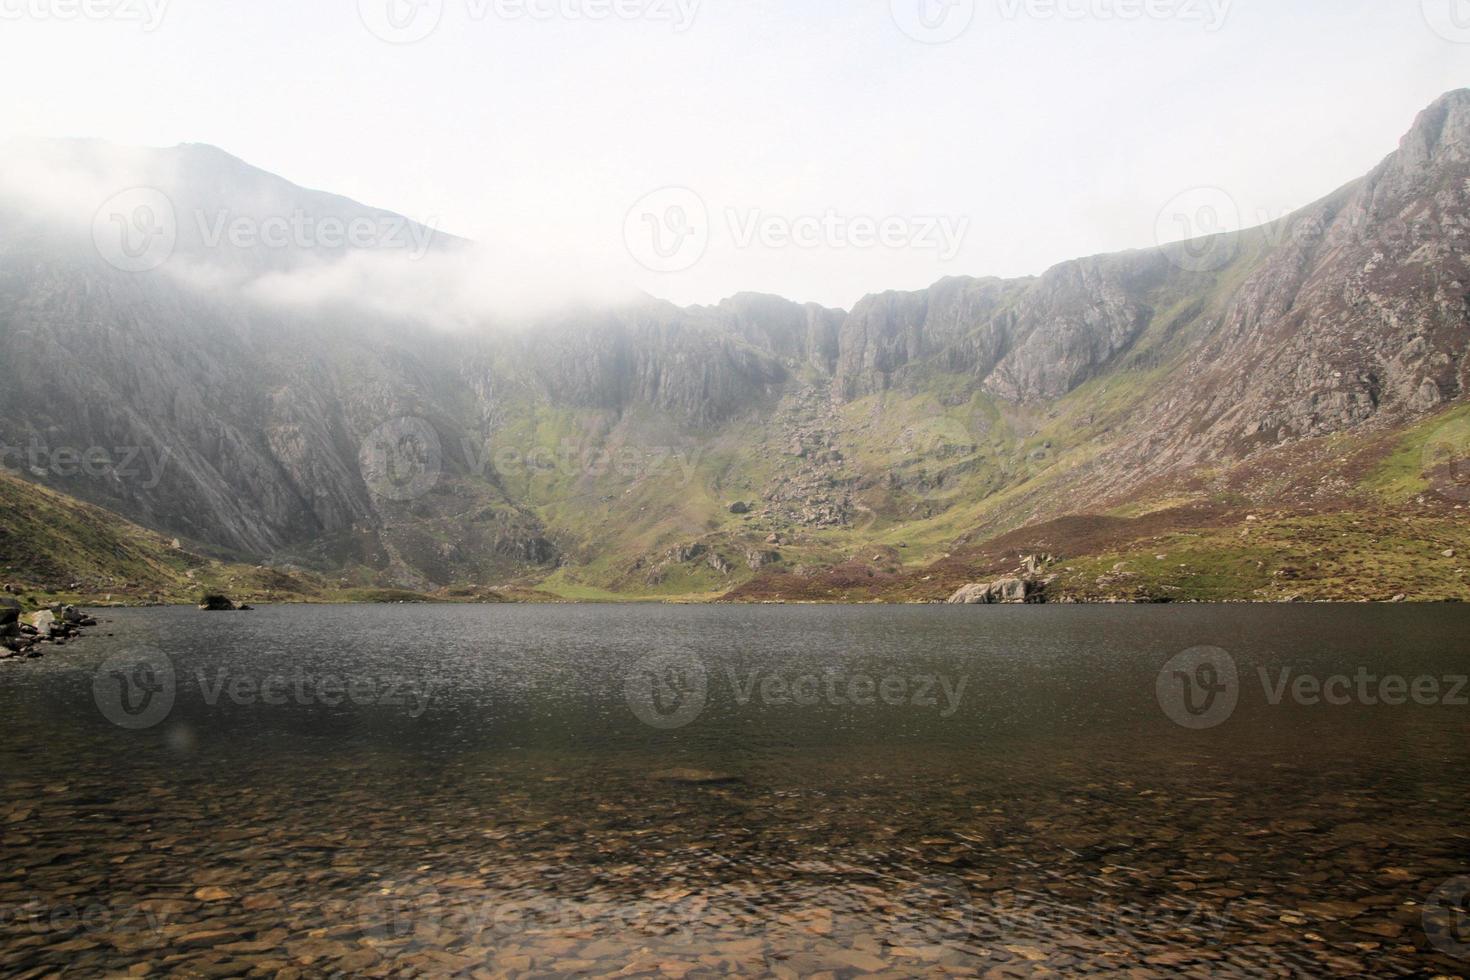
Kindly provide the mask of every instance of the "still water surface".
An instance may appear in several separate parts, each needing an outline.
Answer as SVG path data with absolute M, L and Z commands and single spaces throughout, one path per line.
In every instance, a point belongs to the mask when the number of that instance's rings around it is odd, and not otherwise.
M 0 667 L 0 974 L 211 976 L 428 975 L 1028 975 L 1133 969 L 1139 975 L 1410 975 L 1470 972 L 1470 932 L 1457 929 L 1470 882 L 1470 709 L 1456 679 L 1470 672 L 1470 612 L 1454 607 L 266 607 L 246 614 L 107 609 L 100 629 L 43 659 Z M 1170 658 L 1201 645 L 1222 651 L 1181 663 Z

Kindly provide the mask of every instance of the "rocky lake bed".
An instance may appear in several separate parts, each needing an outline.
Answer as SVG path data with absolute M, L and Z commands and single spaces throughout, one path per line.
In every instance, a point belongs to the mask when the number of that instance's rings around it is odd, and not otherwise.
M 1274 703 L 1256 676 L 1350 673 L 1450 678 L 1470 668 L 1459 609 L 1095 607 L 266 607 L 244 617 L 187 609 L 108 610 L 107 630 L 0 681 L 0 971 L 9 976 L 669 976 L 1035 976 L 1092 972 L 1141 976 L 1456 976 L 1470 968 L 1457 910 L 1470 888 L 1466 712 L 1442 685 L 1438 703 Z M 1178 725 L 1159 693 L 1183 647 L 1212 643 L 1238 666 L 1237 705 L 1213 728 Z

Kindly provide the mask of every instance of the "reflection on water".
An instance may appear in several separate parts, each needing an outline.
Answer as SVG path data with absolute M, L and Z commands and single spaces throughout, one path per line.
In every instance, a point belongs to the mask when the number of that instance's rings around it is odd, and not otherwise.
M 1465 813 L 1470 709 L 1451 696 L 1455 677 L 1470 671 L 1470 616 L 1453 608 L 1189 607 L 1042 608 L 361 607 L 204 614 L 189 610 L 115 611 L 94 635 L 43 660 L 0 666 L 0 972 L 42 976 L 68 965 L 75 975 L 703 975 L 1030 974 L 1133 970 L 1139 975 L 1463 974 L 1470 951 L 1457 912 L 1470 887 Z M 1360 671 L 1375 680 L 1342 703 L 1310 702 L 1311 682 Z M 1234 689 L 1205 702 L 1226 675 L 1211 661 L 1170 662 L 1194 647 L 1218 648 L 1229 659 Z M 1381 703 L 1382 676 L 1406 678 L 1404 704 Z M 1180 724 L 1167 690 L 1178 673 L 1189 706 Z

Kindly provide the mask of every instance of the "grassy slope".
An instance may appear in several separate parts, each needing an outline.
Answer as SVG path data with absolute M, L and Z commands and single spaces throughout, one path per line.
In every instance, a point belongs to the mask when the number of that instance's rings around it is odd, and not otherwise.
M 216 562 L 174 547 L 169 539 L 129 523 L 113 514 L 4 473 L 0 477 L 0 577 L 37 601 L 80 599 L 125 602 L 189 602 L 205 591 L 227 591 L 238 597 L 262 600 L 269 596 L 293 600 L 316 594 L 320 583 L 264 569 Z
M 907 465 L 959 469 L 958 483 L 886 500 L 883 485 L 862 495 L 879 506 L 854 528 L 799 532 L 780 547 L 786 562 L 757 575 L 738 561 L 740 548 L 762 540 L 767 528 L 728 512 L 727 503 L 760 486 L 740 467 L 742 432 L 702 453 L 690 469 L 529 475 L 527 479 L 574 480 L 593 496 L 592 504 L 574 505 L 559 485 L 545 488 L 559 503 L 541 510 L 564 534 L 583 533 L 588 562 L 560 569 L 533 588 L 488 589 L 466 586 L 433 595 L 331 583 L 312 575 L 216 562 L 174 547 L 168 539 L 45 488 L 0 473 L 0 579 L 21 585 L 31 601 L 191 602 L 203 591 L 222 591 L 248 601 L 522 601 L 711 600 L 733 591 L 732 598 L 826 601 L 934 601 L 965 582 L 1008 574 L 1025 553 L 1054 553 L 1055 594 L 1085 600 L 1385 600 L 1401 594 L 1412 600 L 1470 599 L 1470 521 L 1470 405 L 1455 406 L 1400 433 L 1333 437 L 1308 451 L 1233 475 L 1256 491 L 1290 500 L 1295 486 L 1331 474 L 1350 483 L 1348 490 L 1323 506 L 1261 507 L 1232 489 L 1230 474 L 1211 480 L 1211 490 L 1163 488 L 1106 514 L 1009 528 L 997 518 L 1012 499 L 1039 491 L 1088 446 L 1085 428 L 1074 445 L 1060 441 L 1072 409 L 1064 403 L 1043 428 L 980 397 L 948 410 L 930 396 L 890 397 L 849 407 L 850 415 L 878 419 L 855 454 L 860 473 L 906 463 L 881 451 L 919 441 L 926 448 Z M 636 557 L 696 539 L 710 543 L 736 566 L 727 576 L 700 562 L 673 566 L 656 585 L 627 570 Z M 1081 393 L 1096 420 L 1127 409 L 1137 392 L 1115 374 L 1101 390 Z M 938 510 L 933 516 L 907 521 L 892 511 L 915 503 Z M 971 433 L 990 439 L 967 453 Z M 647 516 L 620 520 L 618 511 Z M 753 457 L 770 459 L 765 446 Z
M 639 505 L 622 513 L 605 505 L 586 513 L 588 563 L 558 570 L 540 588 L 566 599 L 590 601 L 621 599 L 708 599 L 733 590 L 733 598 L 829 601 L 905 601 L 942 599 L 955 585 L 1011 570 L 1017 561 L 966 560 L 966 555 L 1035 525 L 1031 511 L 1069 512 L 1050 488 L 1059 476 L 1089 460 L 1168 368 L 1154 366 L 1114 371 L 1044 411 L 1018 411 L 980 395 L 948 407 L 932 394 L 875 396 L 846 406 L 848 457 L 866 485 L 856 496 L 871 510 L 848 528 L 791 531 L 780 548 L 786 562 L 757 575 L 738 561 L 728 576 L 695 562 L 652 586 L 626 571 L 638 557 L 684 541 L 728 542 L 730 556 L 761 543 L 768 528 L 726 512 L 725 502 L 740 496 L 731 474 L 739 470 L 727 449 L 705 456 L 690 481 L 654 481 L 625 489 Z M 1470 499 L 1470 406 L 1458 406 L 1400 433 L 1340 435 L 1191 481 L 1157 488 L 1097 517 L 1121 522 L 1110 538 L 1053 541 L 1057 594 L 1084 599 L 1259 600 L 1470 599 L 1461 559 L 1442 555 L 1470 556 L 1463 511 Z M 1308 501 L 1306 490 L 1319 483 L 1342 484 L 1342 490 L 1323 501 Z M 752 439 L 745 451 L 766 466 L 773 449 Z M 1172 517 L 1161 530 L 1153 514 L 1185 514 L 1181 527 Z M 578 515 L 563 509 L 553 520 L 563 528 Z M 1208 517 L 1191 517 L 1194 505 L 1207 508 Z M 897 474 L 898 490 L 888 486 L 887 473 Z M 1251 500 L 1281 500 L 1269 508 Z
M 368 587 L 341 587 L 309 573 L 219 562 L 175 547 L 171 539 L 130 523 L 112 513 L 0 471 L 0 583 L 15 586 L 26 606 L 38 606 L 56 602 L 99 604 L 194 603 L 205 593 L 221 592 L 247 602 L 351 602 L 544 600 L 549 597 L 532 592 L 450 594 L 425 595 L 411 591 Z
M 1328 513 L 1244 515 L 1238 524 L 1162 535 L 1063 563 L 1056 588 L 1061 594 L 1084 598 L 1142 598 L 1177 601 L 1385 601 L 1401 594 L 1411 601 L 1470 600 L 1470 581 L 1465 577 L 1470 554 L 1470 529 L 1462 519 L 1421 514 L 1399 515 L 1369 511 L 1345 511 Z
M 1055 598 L 1088 601 L 1387 601 L 1402 595 L 1409 601 L 1470 600 L 1470 406 L 1455 406 L 1399 433 L 1332 437 L 1275 459 L 1240 466 L 1217 482 L 1221 489 L 1143 498 L 1106 515 L 1083 515 L 1034 524 L 957 548 L 956 553 L 890 574 L 881 568 L 843 568 L 831 576 L 807 580 L 773 576 L 739 590 L 736 598 L 826 601 L 935 601 L 963 584 L 1014 574 L 1024 554 L 1049 554 L 1057 558 L 1046 571 L 1058 577 L 1051 590 Z M 1250 484 L 1257 498 L 1301 499 L 1302 488 L 1327 479 L 1345 483 L 1345 490 L 1317 503 L 1261 507 L 1250 503 L 1231 482 Z

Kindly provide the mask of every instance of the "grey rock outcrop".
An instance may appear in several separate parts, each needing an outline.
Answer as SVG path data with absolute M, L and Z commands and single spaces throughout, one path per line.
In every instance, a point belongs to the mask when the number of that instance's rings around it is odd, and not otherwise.
M 1040 582 L 1030 579 L 1013 577 L 1001 579 L 987 584 L 972 584 L 963 587 L 948 599 L 948 604 L 1025 604 L 1041 602 L 1044 597 L 1044 587 Z

